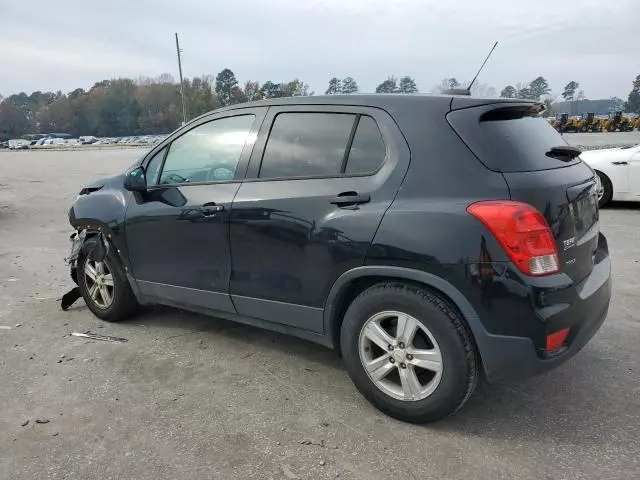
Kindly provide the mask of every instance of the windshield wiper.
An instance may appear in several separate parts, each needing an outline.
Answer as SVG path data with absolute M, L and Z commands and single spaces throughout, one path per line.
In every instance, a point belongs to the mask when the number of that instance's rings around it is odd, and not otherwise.
M 549 157 L 558 159 L 562 161 L 570 161 L 577 157 L 582 153 L 580 149 L 572 146 L 567 145 L 565 146 L 561 146 L 553 147 L 544 154 Z

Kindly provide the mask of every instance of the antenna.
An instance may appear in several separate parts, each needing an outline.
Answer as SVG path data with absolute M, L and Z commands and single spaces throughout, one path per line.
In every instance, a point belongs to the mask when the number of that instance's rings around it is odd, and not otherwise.
M 480 68 L 471 82 L 467 88 L 467 91 L 471 92 L 471 88 L 474 83 L 479 75 L 498 44 L 498 41 L 496 41 L 486 58 L 482 64 Z

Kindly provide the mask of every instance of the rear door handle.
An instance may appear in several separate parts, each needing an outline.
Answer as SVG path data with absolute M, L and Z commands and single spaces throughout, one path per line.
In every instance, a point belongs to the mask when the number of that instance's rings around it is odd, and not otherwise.
M 200 210 L 204 216 L 212 216 L 219 212 L 224 211 L 224 207 L 223 205 L 219 205 L 214 202 L 209 202 L 211 203 L 206 203 L 202 206 Z
M 370 194 L 359 194 L 356 192 L 344 192 L 330 200 L 330 203 L 340 206 L 352 205 L 359 204 L 368 203 L 370 200 Z
M 628 165 L 628 162 L 626 161 L 613 161 L 612 164 L 615 165 Z

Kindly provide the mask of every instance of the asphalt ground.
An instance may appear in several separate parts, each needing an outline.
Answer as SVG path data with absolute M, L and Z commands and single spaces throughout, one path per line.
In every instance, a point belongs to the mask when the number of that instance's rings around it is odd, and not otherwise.
M 601 212 L 601 229 L 608 237 L 613 263 L 614 296 L 607 322 L 583 351 L 555 371 L 511 385 L 482 385 L 462 410 L 443 422 L 424 426 L 408 425 L 389 418 L 371 407 L 354 388 L 335 352 L 300 340 L 213 318 L 162 308 L 153 308 L 128 321 L 116 324 L 103 323 L 93 316 L 81 300 L 68 312 L 60 311 L 58 298 L 72 286 L 63 258 L 69 249 L 67 211 L 84 181 L 120 172 L 143 152 L 138 150 L 104 150 L 100 151 L 0 153 L 0 479 L 345 479 L 640 479 L 640 204 L 615 204 Z M 127 338 L 126 344 L 89 341 L 68 334 L 87 331 Z

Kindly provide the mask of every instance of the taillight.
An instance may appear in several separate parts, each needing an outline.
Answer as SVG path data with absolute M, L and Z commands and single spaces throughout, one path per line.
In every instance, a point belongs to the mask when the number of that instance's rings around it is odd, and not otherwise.
M 523 273 L 533 276 L 548 275 L 559 271 L 558 252 L 553 236 L 546 221 L 540 212 L 532 206 L 527 204 L 513 201 L 481 201 L 468 206 L 467 211 L 483 222 L 501 244 L 510 258 Z

